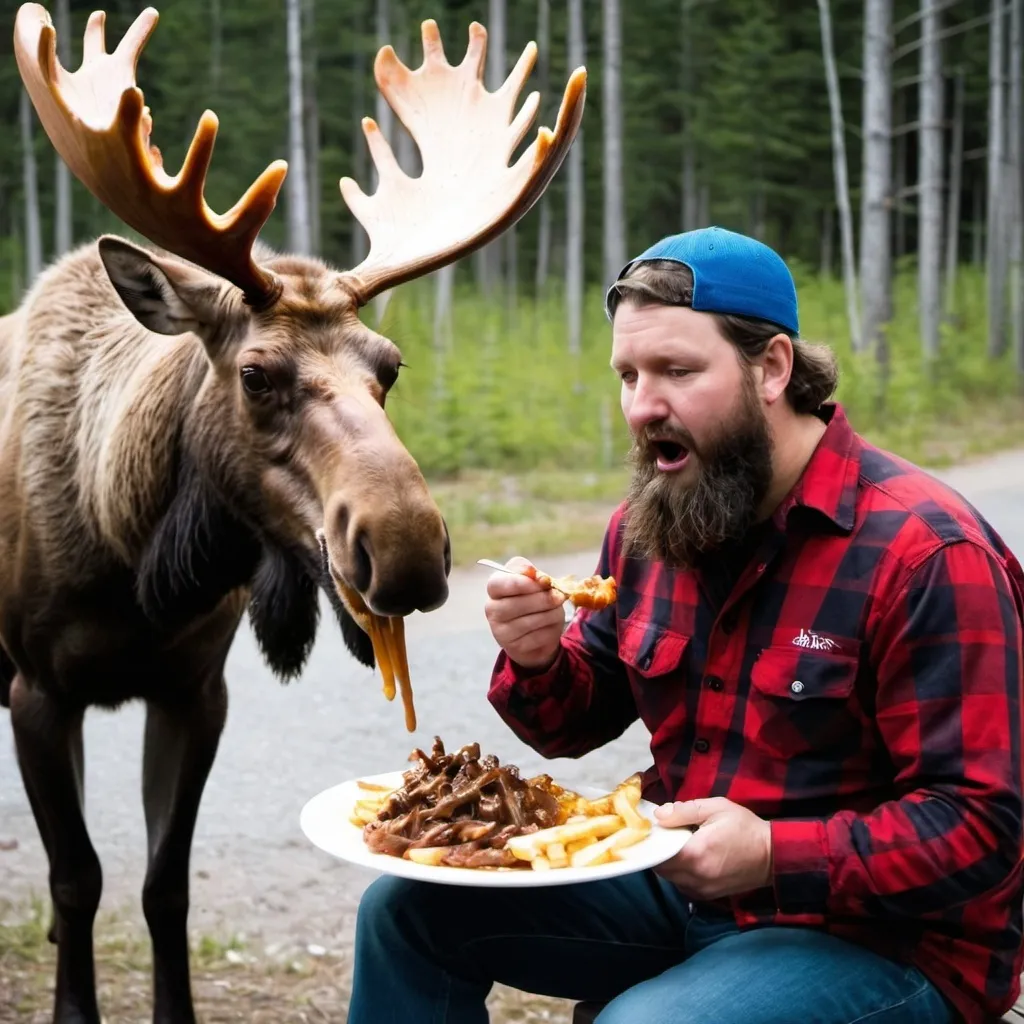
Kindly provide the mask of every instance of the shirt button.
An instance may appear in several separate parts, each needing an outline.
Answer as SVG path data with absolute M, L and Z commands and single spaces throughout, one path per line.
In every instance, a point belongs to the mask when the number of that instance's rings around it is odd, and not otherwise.
M 709 743 L 705 738 L 701 738 L 695 741 L 694 748 L 699 753 L 706 753 L 711 748 Z
M 716 676 L 710 676 L 707 680 L 707 684 L 709 688 L 717 692 L 722 690 L 724 686 L 723 680 Z
M 791 683 L 790 688 L 792 692 L 797 694 L 801 693 L 804 689 L 804 685 L 801 680 L 796 680 Z

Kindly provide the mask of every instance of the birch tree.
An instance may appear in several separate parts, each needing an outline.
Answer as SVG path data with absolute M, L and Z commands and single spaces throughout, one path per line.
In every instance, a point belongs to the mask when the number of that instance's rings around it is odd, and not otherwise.
M 538 202 L 538 235 L 535 270 L 535 291 L 538 297 L 543 293 L 548 277 L 550 265 L 551 235 L 551 202 L 546 192 Z M 537 44 L 538 50 L 537 70 L 538 74 L 538 88 L 541 94 L 542 101 L 548 97 L 550 86 L 550 7 L 549 0 L 538 0 Z
M 566 159 L 568 167 L 566 261 L 566 288 L 568 343 L 569 353 L 578 357 L 581 347 L 583 288 L 584 201 L 583 132 L 582 127 Z M 568 72 L 585 63 L 585 55 L 582 0 L 568 0 Z
M 311 250 L 308 185 L 304 132 L 301 12 L 301 0 L 286 0 L 287 47 L 289 94 L 288 130 L 289 172 L 286 179 L 288 205 L 288 247 L 292 252 L 308 254 Z
M 1011 332 L 1016 368 L 1024 375 L 1024 84 L 1022 80 L 1022 61 L 1024 57 L 1024 0 L 1011 0 L 1010 21 L 1008 123 L 1007 189 L 1009 193 L 1009 219 L 1010 227 L 1009 252 L 1010 266 L 1009 270 L 1011 315 Z
M 375 98 L 375 120 L 383 136 L 394 150 L 395 141 L 394 134 L 394 114 L 382 92 L 377 88 Z M 375 19 L 377 49 L 391 42 L 391 20 L 388 0 L 376 0 Z M 378 325 L 382 320 L 393 290 L 389 289 L 377 295 L 373 302 Z M 379 174 L 373 162 L 374 191 L 379 187 Z
M 320 255 L 322 242 L 320 151 L 320 122 L 318 96 L 318 55 L 315 0 L 302 0 L 304 74 L 304 107 L 306 115 L 305 137 L 307 154 L 308 182 L 307 189 L 309 208 L 311 254 Z
M 842 107 L 835 59 L 829 0 L 818 0 L 823 55 L 831 117 L 831 130 L 836 197 L 836 202 L 839 212 L 843 274 L 846 297 L 847 314 L 852 345 L 855 351 L 862 349 L 862 344 L 855 264 L 855 252 L 849 190 Z
M 880 358 L 884 357 L 882 330 L 891 313 L 891 255 L 889 210 L 891 171 L 892 94 L 891 48 L 892 0 L 865 0 L 863 51 L 863 152 L 860 257 L 863 321 L 861 340 L 862 348 L 877 349 Z
M 55 157 L 55 189 L 54 242 L 55 256 L 60 256 L 72 247 L 72 190 L 70 170 L 58 153 Z M 58 58 L 64 68 L 70 69 L 72 61 L 71 42 L 72 38 L 69 0 L 56 0 L 55 9 L 55 27 L 57 35 Z
M 922 45 L 920 49 L 918 198 L 919 202 L 918 259 L 918 293 L 921 340 L 925 356 L 930 360 L 937 356 L 940 342 L 941 290 L 943 148 L 943 79 L 940 41 L 940 15 L 936 0 L 920 0 Z
M 604 285 L 610 285 L 626 261 L 626 229 L 623 196 L 622 157 L 621 9 L 619 0 L 603 0 L 603 149 L 603 189 L 604 199 L 603 246 Z
M 681 80 L 683 95 L 682 160 L 682 222 L 684 231 L 696 229 L 700 220 L 696 165 L 696 144 L 693 120 L 695 100 L 695 81 L 693 40 L 694 32 L 692 10 L 697 0 L 682 0 L 682 6 L 680 23 L 682 32 L 682 73 Z
M 988 180 L 987 203 L 986 272 L 988 291 L 988 355 L 997 359 L 1005 350 L 1005 319 L 1004 298 L 1006 278 L 1006 233 L 1004 229 L 1006 210 L 1002 201 L 1004 190 L 1005 130 L 1004 77 L 1004 33 L 1003 0 L 991 0 L 991 12 L 989 28 L 989 97 L 988 120 Z

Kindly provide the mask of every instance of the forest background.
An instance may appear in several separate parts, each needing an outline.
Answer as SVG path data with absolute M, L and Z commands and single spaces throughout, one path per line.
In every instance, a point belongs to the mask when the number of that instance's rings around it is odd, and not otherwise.
M 802 335 L 834 347 L 843 370 L 838 396 L 859 431 L 906 456 L 931 466 L 1017 442 L 1024 419 L 1022 12 L 1024 0 L 651 0 L 631 5 L 605 0 L 169 0 L 137 70 L 168 170 L 177 171 L 203 109 L 214 109 L 221 122 L 206 198 L 220 212 L 232 204 L 271 160 L 282 157 L 291 165 L 285 188 L 262 237 L 270 244 L 352 267 L 365 254 L 366 235 L 341 201 L 337 179 L 350 174 L 368 191 L 375 183 L 359 119 L 376 116 L 408 172 L 418 173 L 417 148 L 375 89 L 372 56 L 387 41 L 414 67 L 421 59 L 420 22 L 436 18 L 451 62 L 461 60 L 473 18 L 490 31 L 485 83 L 496 89 L 531 38 L 539 44 L 538 62 L 525 91 L 542 91 L 537 124 L 553 125 L 567 76 L 579 64 L 589 69 L 588 100 L 580 138 L 543 199 L 512 232 L 458 266 L 397 289 L 365 312 L 369 322 L 397 340 L 408 363 L 388 405 L 396 427 L 430 479 L 453 529 L 457 560 L 594 545 L 625 483 L 628 439 L 618 408 L 618 382 L 608 366 L 610 332 L 602 311 L 602 293 L 626 259 L 668 232 L 712 223 L 752 234 L 779 249 L 798 281 Z M 13 309 L 46 263 L 104 231 L 130 233 L 67 173 L 42 132 L 10 56 L 0 61 L 0 110 L 8 144 L 0 149 L 0 312 Z M 65 66 L 77 67 L 90 2 L 55 0 L 51 7 Z M 143 5 L 142 0 L 108 0 L 107 39 L 111 49 Z M 8 40 L 18 3 L 3 0 Z

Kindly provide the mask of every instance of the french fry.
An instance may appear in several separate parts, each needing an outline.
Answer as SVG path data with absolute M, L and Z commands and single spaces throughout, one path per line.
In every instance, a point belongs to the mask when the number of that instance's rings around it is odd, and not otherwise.
M 631 786 L 619 789 L 614 794 L 612 803 L 615 813 L 621 817 L 628 827 L 645 832 L 650 830 L 650 821 L 638 813 L 636 807 L 640 799 L 640 790 Z
M 569 858 L 564 844 L 556 842 L 551 844 L 547 848 L 547 857 L 552 868 L 558 868 L 568 866 L 569 862 Z M 532 862 L 535 868 L 537 858 Z
M 505 845 L 513 854 L 521 859 L 530 860 L 539 855 L 552 842 L 565 844 L 591 835 L 599 839 L 621 828 L 621 820 L 616 814 L 591 817 L 583 821 L 551 827 L 524 835 L 512 836 Z
M 586 867 L 604 863 L 612 859 L 615 851 L 635 844 L 646 837 L 649 830 L 642 830 L 629 827 L 625 827 L 583 849 L 578 851 L 571 856 L 569 864 L 573 867 Z
M 416 863 L 432 866 L 436 866 L 440 865 L 447 848 L 445 847 L 415 847 L 406 850 L 404 856 L 408 859 Z
M 366 780 L 359 780 L 357 783 L 358 788 L 368 791 L 377 792 L 385 796 L 389 795 L 395 791 L 392 787 L 377 783 L 373 783 Z

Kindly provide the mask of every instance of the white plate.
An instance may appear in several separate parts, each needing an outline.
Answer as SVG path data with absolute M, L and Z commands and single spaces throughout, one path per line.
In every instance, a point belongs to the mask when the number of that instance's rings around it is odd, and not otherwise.
M 385 873 L 428 882 L 489 887 L 538 887 L 600 880 L 651 868 L 669 859 L 681 849 L 692 833 L 686 828 L 666 829 L 654 822 L 654 804 L 641 800 L 636 810 L 652 821 L 651 833 L 647 838 L 621 851 L 622 859 L 590 867 L 567 867 L 541 871 L 515 868 L 479 869 L 425 865 L 392 855 L 370 852 L 363 839 L 361 826 L 354 825 L 348 818 L 357 800 L 367 794 L 357 786 L 360 779 L 353 779 L 325 790 L 308 801 L 300 814 L 300 827 L 309 840 L 321 850 L 346 861 Z M 365 781 L 396 788 L 403 783 L 400 771 L 359 778 Z M 607 790 L 581 786 L 572 788 L 582 796 L 593 799 L 605 795 Z

